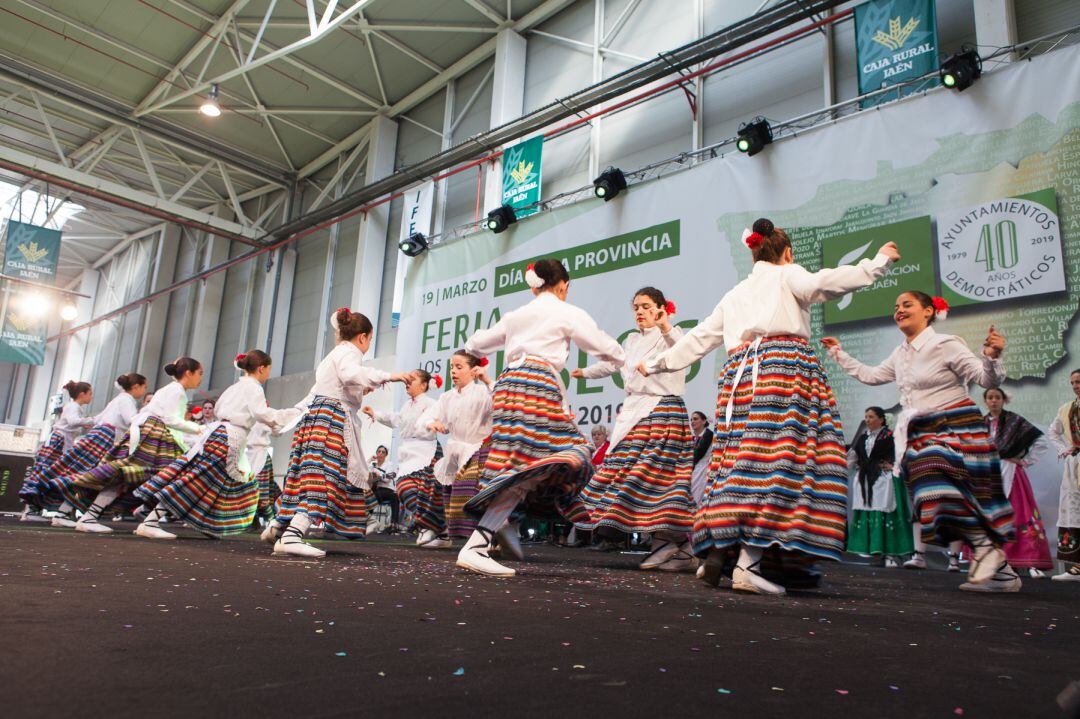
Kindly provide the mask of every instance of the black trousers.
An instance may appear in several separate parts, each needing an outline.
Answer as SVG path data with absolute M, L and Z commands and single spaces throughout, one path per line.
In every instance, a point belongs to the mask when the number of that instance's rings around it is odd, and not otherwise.
M 385 487 L 375 487 L 374 494 L 378 503 L 388 503 L 391 507 L 391 521 L 396 526 L 399 522 L 400 501 L 395 490 Z

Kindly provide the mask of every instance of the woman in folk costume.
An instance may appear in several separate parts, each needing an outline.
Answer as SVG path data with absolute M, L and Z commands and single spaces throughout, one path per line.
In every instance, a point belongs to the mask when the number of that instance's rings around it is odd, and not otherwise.
M 434 494 L 443 491 L 447 506 L 441 530 L 438 526 L 427 526 L 417 541 L 418 545 L 427 548 L 449 548 L 452 538 L 468 538 L 476 528 L 476 520 L 464 513 L 464 506 L 477 494 L 480 475 L 486 454 L 482 450 L 484 441 L 490 435 L 492 426 L 492 410 L 491 381 L 484 370 L 487 362 L 459 349 L 450 359 L 451 387 L 432 404 L 417 421 L 418 429 L 430 438 L 437 434 L 448 434 L 443 455 L 433 466 Z M 518 542 L 508 542 L 511 550 L 517 552 Z
M 709 425 L 708 417 L 702 412 L 694 411 L 691 415 L 690 422 L 694 444 L 694 451 L 693 456 L 694 466 L 691 478 L 691 494 L 696 506 L 700 504 L 703 497 L 711 459 L 714 434 Z
M 899 567 L 898 557 L 914 552 L 913 538 L 910 530 L 912 513 L 907 489 L 902 480 L 892 472 L 895 459 L 895 445 L 893 435 L 887 425 L 885 413 L 881 407 L 868 407 L 864 415 L 865 429 L 857 434 L 848 451 L 848 468 L 855 471 L 855 482 L 851 483 L 852 506 L 853 510 L 848 532 L 847 551 L 884 560 L 886 568 Z
M 595 379 L 621 372 L 627 396 L 616 419 L 607 456 L 582 490 L 579 498 L 588 513 L 587 519 L 576 524 L 579 529 L 651 534 L 653 551 L 640 563 L 640 568 L 679 571 L 696 568 L 697 562 L 690 550 L 689 535 L 693 521 L 690 481 L 693 468 L 693 444 L 687 411 L 682 396 L 686 390 L 684 373 L 657 374 L 647 378 L 636 371 L 637 364 L 648 361 L 676 343 L 684 333 L 669 322 L 676 308 L 657 288 L 647 287 L 638 290 L 631 301 L 638 330 L 622 342 L 626 358 L 622 364 L 605 361 L 571 372 L 572 377 Z
M 1022 583 L 1008 564 L 1002 547 L 1013 539 L 1012 510 L 1003 492 L 999 458 L 987 425 L 967 391 L 970 382 L 985 387 L 998 386 L 1006 375 L 1001 358 L 1005 340 L 991 325 L 980 357 L 976 356 L 959 337 L 937 333 L 930 324 L 948 314 L 945 301 L 915 290 L 900 294 L 895 305 L 894 320 L 906 339 L 879 366 L 867 366 L 843 352 L 835 338 L 822 339 L 834 359 L 849 375 L 866 384 L 877 385 L 896 382 L 902 407 L 895 432 L 895 464 L 912 495 L 915 513 L 922 527 L 922 541 L 943 546 L 961 540 L 974 549 L 966 583 L 959 588 L 966 591 L 991 592 L 1016 592 Z
M 392 381 L 407 382 L 413 377 L 408 373 L 392 374 L 363 365 L 364 355 L 370 347 L 373 327 L 367 316 L 341 307 L 330 317 L 339 343 L 320 363 L 316 370 L 314 386 L 299 407 L 303 407 L 303 415 L 294 433 L 288 469 L 281 495 L 278 499 L 275 518 L 262 533 L 263 541 L 275 541 L 274 553 L 313 558 L 325 557 L 326 552 L 303 541 L 312 524 L 321 523 L 325 532 L 349 539 L 363 539 L 366 531 L 366 490 L 369 479 L 368 464 L 361 449 L 359 412 L 365 393 Z
M 64 404 L 59 417 L 53 426 L 49 438 L 38 450 L 33 463 L 27 471 L 19 496 L 26 506 L 21 517 L 21 521 L 49 521 L 41 515 L 40 495 L 49 470 L 61 460 L 65 453 L 71 449 L 75 441 L 83 431 L 94 426 L 96 420 L 92 417 L 84 417 L 82 413 L 85 406 L 89 405 L 93 398 L 93 390 L 89 383 L 72 381 L 66 383 L 62 389 L 69 395 L 69 401 Z
M 478 331 L 466 342 L 465 351 L 481 357 L 505 348 L 507 366 L 494 383 L 491 442 L 477 495 L 466 504 L 466 511 L 481 518 L 476 530 L 469 538 L 457 558 L 458 566 L 483 574 L 502 577 L 514 576 L 515 571 L 494 561 L 487 552 L 495 533 L 501 530 L 520 501 L 527 500 L 535 510 L 546 513 L 569 510 L 579 489 L 591 475 L 591 448 L 570 417 L 560 373 L 566 362 L 571 340 L 584 352 L 621 365 L 626 356 L 617 342 L 601 330 L 586 312 L 566 302 L 570 276 L 559 260 L 543 259 L 526 269 L 525 279 L 535 297 L 528 304 L 506 314 L 491 328 Z M 579 517 L 567 516 L 572 522 Z
M 234 364 L 244 375 L 222 393 L 215 404 L 215 418 L 183 458 L 173 463 L 134 491 L 135 496 L 152 509 L 135 531 L 136 535 L 151 539 L 175 539 L 176 535 L 162 529 L 159 524 L 167 513 L 207 536 L 218 537 L 243 532 L 252 522 L 258 505 L 258 485 L 248 460 L 246 443 L 250 431 L 258 421 L 274 429 L 280 429 L 298 416 L 297 409 L 275 410 L 268 407 L 263 387 L 270 374 L 271 358 L 264 352 L 254 349 L 236 357 Z
M 845 451 L 833 393 L 818 359 L 809 342 L 811 306 L 873 284 L 899 256 L 894 244 L 886 244 L 874 259 L 813 273 L 794 263 L 789 236 L 767 219 L 759 219 L 743 238 L 755 261 L 750 275 L 723 296 L 713 313 L 671 348 L 640 367 L 643 374 L 680 371 L 724 343 L 729 355 L 720 375 L 713 457 L 704 497 L 695 514 L 693 545 L 697 555 L 706 557 L 702 578 L 714 586 L 719 584 L 729 549 L 740 549 L 733 575 L 733 589 L 761 594 L 784 595 L 785 588 L 763 577 L 760 564 L 764 551 L 772 547 L 817 558 L 839 560 L 845 547 L 847 479 Z
M 103 411 L 94 418 L 95 426 L 85 435 L 77 440 L 68 452 L 46 472 L 42 474 L 39 496 L 42 506 L 55 507 L 58 503 L 60 515 L 53 518 L 53 526 L 75 528 L 75 508 L 63 498 L 58 486 L 67 477 L 90 471 L 106 458 L 113 449 L 125 441 L 127 430 L 138 410 L 137 405 L 146 390 L 147 380 L 143 375 L 132 372 L 118 377 L 114 385 L 122 391 L 107 404 Z M 122 451 L 126 453 L 126 445 Z
M 1060 408 L 1048 432 L 1050 442 L 1065 465 L 1060 491 L 1058 524 L 1057 558 L 1066 564 L 1066 571 L 1051 578 L 1056 581 L 1080 581 L 1080 369 L 1074 369 L 1069 376 L 1070 385 L 1075 396 L 1074 400 L 1065 404 Z
M 99 522 L 100 514 L 123 493 L 132 491 L 180 457 L 202 429 L 199 425 L 184 419 L 187 406 L 187 392 L 200 386 L 204 370 L 197 359 L 182 357 L 164 366 L 165 375 L 175 378 L 173 382 L 156 392 L 152 401 L 136 414 L 129 428 L 127 445 L 115 447 L 108 458 L 90 471 L 62 479 L 59 483 L 59 489 L 67 501 L 86 511 L 76 524 L 76 531 L 92 533 L 110 533 L 112 529 Z
M 435 482 L 433 468 L 438 450 L 438 444 L 419 423 L 420 417 L 437 401 L 427 394 L 433 377 L 427 370 L 414 370 L 412 378 L 406 385 L 407 400 L 398 412 L 380 412 L 366 406 L 361 410 L 375 421 L 397 430 L 399 434 L 396 493 L 399 500 L 414 518 L 416 527 L 421 531 L 416 544 L 423 547 L 432 537 L 445 533 L 444 491 L 442 486 Z M 436 376 L 434 380 L 437 387 L 442 388 L 442 377 Z
M 1045 578 L 1045 570 L 1054 569 L 1045 529 L 1026 470 L 1048 451 L 1049 445 L 1042 432 L 1024 418 L 1004 408 L 1010 399 L 999 386 L 985 389 L 983 396 L 988 412 L 984 417 L 1000 457 L 1003 490 L 1012 507 L 1016 539 L 1002 547 L 1009 565 L 1015 569 L 1026 568 L 1031 578 Z

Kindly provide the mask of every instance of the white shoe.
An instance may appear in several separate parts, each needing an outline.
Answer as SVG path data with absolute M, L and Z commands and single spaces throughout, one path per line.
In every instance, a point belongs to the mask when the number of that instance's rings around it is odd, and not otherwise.
M 446 536 L 441 537 L 432 532 L 431 531 L 429 540 L 423 543 L 417 545 L 421 548 L 428 549 L 444 549 L 452 547 L 452 541 Z
M 434 531 L 427 529 L 422 529 L 416 540 L 416 545 L 421 546 L 425 545 L 437 536 Z
M 457 557 L 456 566 L 488 576 L 506 578 L 516 576 L 516 570 L 506 567 L 491 559 L 487 553 L 487 549 L 493 537 L 492 533 L 488 530 L 478 528 L 469 538 Z
M 704 577 L 705 571 L 705 567 L 704 563 L 701 563 L 697 570 L 695 574 L 696 578 L 701 579 Z
M 756 571 L 761 562 L 756 562 L 748 567 L 736 565 L 732 576 L 733 588 L 737 591 L 741 591 L 763 595 L 782 596 L 786 594 L 785 588 L 769 581 Z
M 326 557 L 326 552 L 302 541 L 294 541 L 286 542 L 280 539 L 274 545 L 273 555 L 288 555 L 316 559 Z
M 888 557 L 885 561 L 884 568 L 898 568 L 900 565 L 896 558 L 892 557 Z
M 969 582 L 975 584 L 981 584 L 990 580 L 1007 565 L 1006 557 L 1001 549 L 995 546 L 984 546 L 976 548 L 969 566 L 968 577 Z
M 1032 579 L 1041 579 L 1046 578 L 1047 574 L 1043 571 L 1037 568 L 1031 567 L 1028 571 L 1029 577 Z
M 176 535 L 161 529 L 159 527 L 140 523 L 134 531 L 134 535 L 150 539 L 169 540 L 176 539 Z
M 1006 565 L 989 579 L 979 583 L 969 582 L 961 584 L 959 588 L 963 591 L 993 593 L 1012 593 L 1019 592 L 1022 586 L 1021 579 L 1011 567 Z
M 690 553 L 689 541 L 679 546 L 678 551 L 669 559 L 656 568 L 661 571 L 676 573 L 693 571 L 698 568 L 699 560 Z
M 496 533 L 496 537 L 500 551 L 500 556 L 517 561 L 524 561 L 525 557 L 520 542 L 520 526 L 516 523 L 508 523 Z
M 655 549 L 640 563 L 639 568 L 645 570 L 657 569 L 677 554 L 680 549 L 679 543 L 671 541 L 654 538 Z
M 1075 582 L 1080 582 L 1080 565 L 1071 565 L 1065 572 L 1051 577 L 1052 581 Z
M 65 528 L 74 528 L 76 524 L 76 521 L 64 516 L 54 516 L 51 521 L 51 526 Z
M 911 558 L 904 562 L 903 567 L 906 569 L 911 569 L 922 570 L 927 568 L 927 566 L 922 552 L 915 551 Z
M 20 521 L 25 522 L 34 522 L 43 523 L 51 521 L 41 514 L 40 510 L 27 506 L 20 516 Z
M 97 521 L 83 521 L 81 520 L 75 523 L 74 531 L 89 533 L 100 533 L 104 534 L 113 532 L 113 529 Z
M 260 534 L 260 541 L 268 543 L 275 543 L 280 538 L 281 534 L 280 528 L 278 526 L 275 522 L 269 522 Z

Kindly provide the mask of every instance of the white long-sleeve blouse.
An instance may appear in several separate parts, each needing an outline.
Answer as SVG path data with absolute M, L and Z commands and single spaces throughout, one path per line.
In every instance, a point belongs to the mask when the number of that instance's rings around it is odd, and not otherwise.
M 416 397 L 410 397 L 398 412 L 375 412 L 375 420 L 386 426 L 398 430 L 400 442 L 398 449 L 398 476 L 403 477 L 413 473 L 430 464 L 436 450 L 436 442 L 429 431 L 420 427 L 419 421 L 426 411 L 436 404 L 436 400 L 427 394 L 422 394 Z
M 437 421 L 448 427 L 449 439 L 444 446 L 444 456 L 435 466 L 436 479 L 443 484 L 451 484 L 457 473 L 480 447 L 492 428 L 492 401 L 490 389 L 481 381 L 473 381 L 461 388 L 450 388 L 440 396 L 438 401 L 428 408 L 419 420 L 419 430 L 434 438 L 435 434 L 428 427 Z

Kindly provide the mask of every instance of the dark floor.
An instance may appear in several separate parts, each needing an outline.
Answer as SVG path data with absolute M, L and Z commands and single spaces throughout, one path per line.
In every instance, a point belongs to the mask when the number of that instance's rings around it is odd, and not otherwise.
M 710 589 L 691 576 L 634 571 L 639 556 L 528 546 L 529 560 L 514 580 L 489 579 L 458 571 L 450 551 L 425 551 L 390 541 L 321 543 L 332 554 L 317 563 L 273 557 L 253 534 L 218 542 L 186 535 L 176 542 L 135 539 L 126 523 L 112 536 L 92 536 L 0 518 L 0 711 L 4 717 L 319 717 L 323 716 L 558 717 L 616 718 L 734 716 L 956 717 L 1063 716 L 1054 699 L 1067 684 L 1080 678 L 1080 586 L 1029 580 L 1019 595 L 973 596 L 957 591 L 958 575 L 829 565 L 825 588 L 776 600 Z

